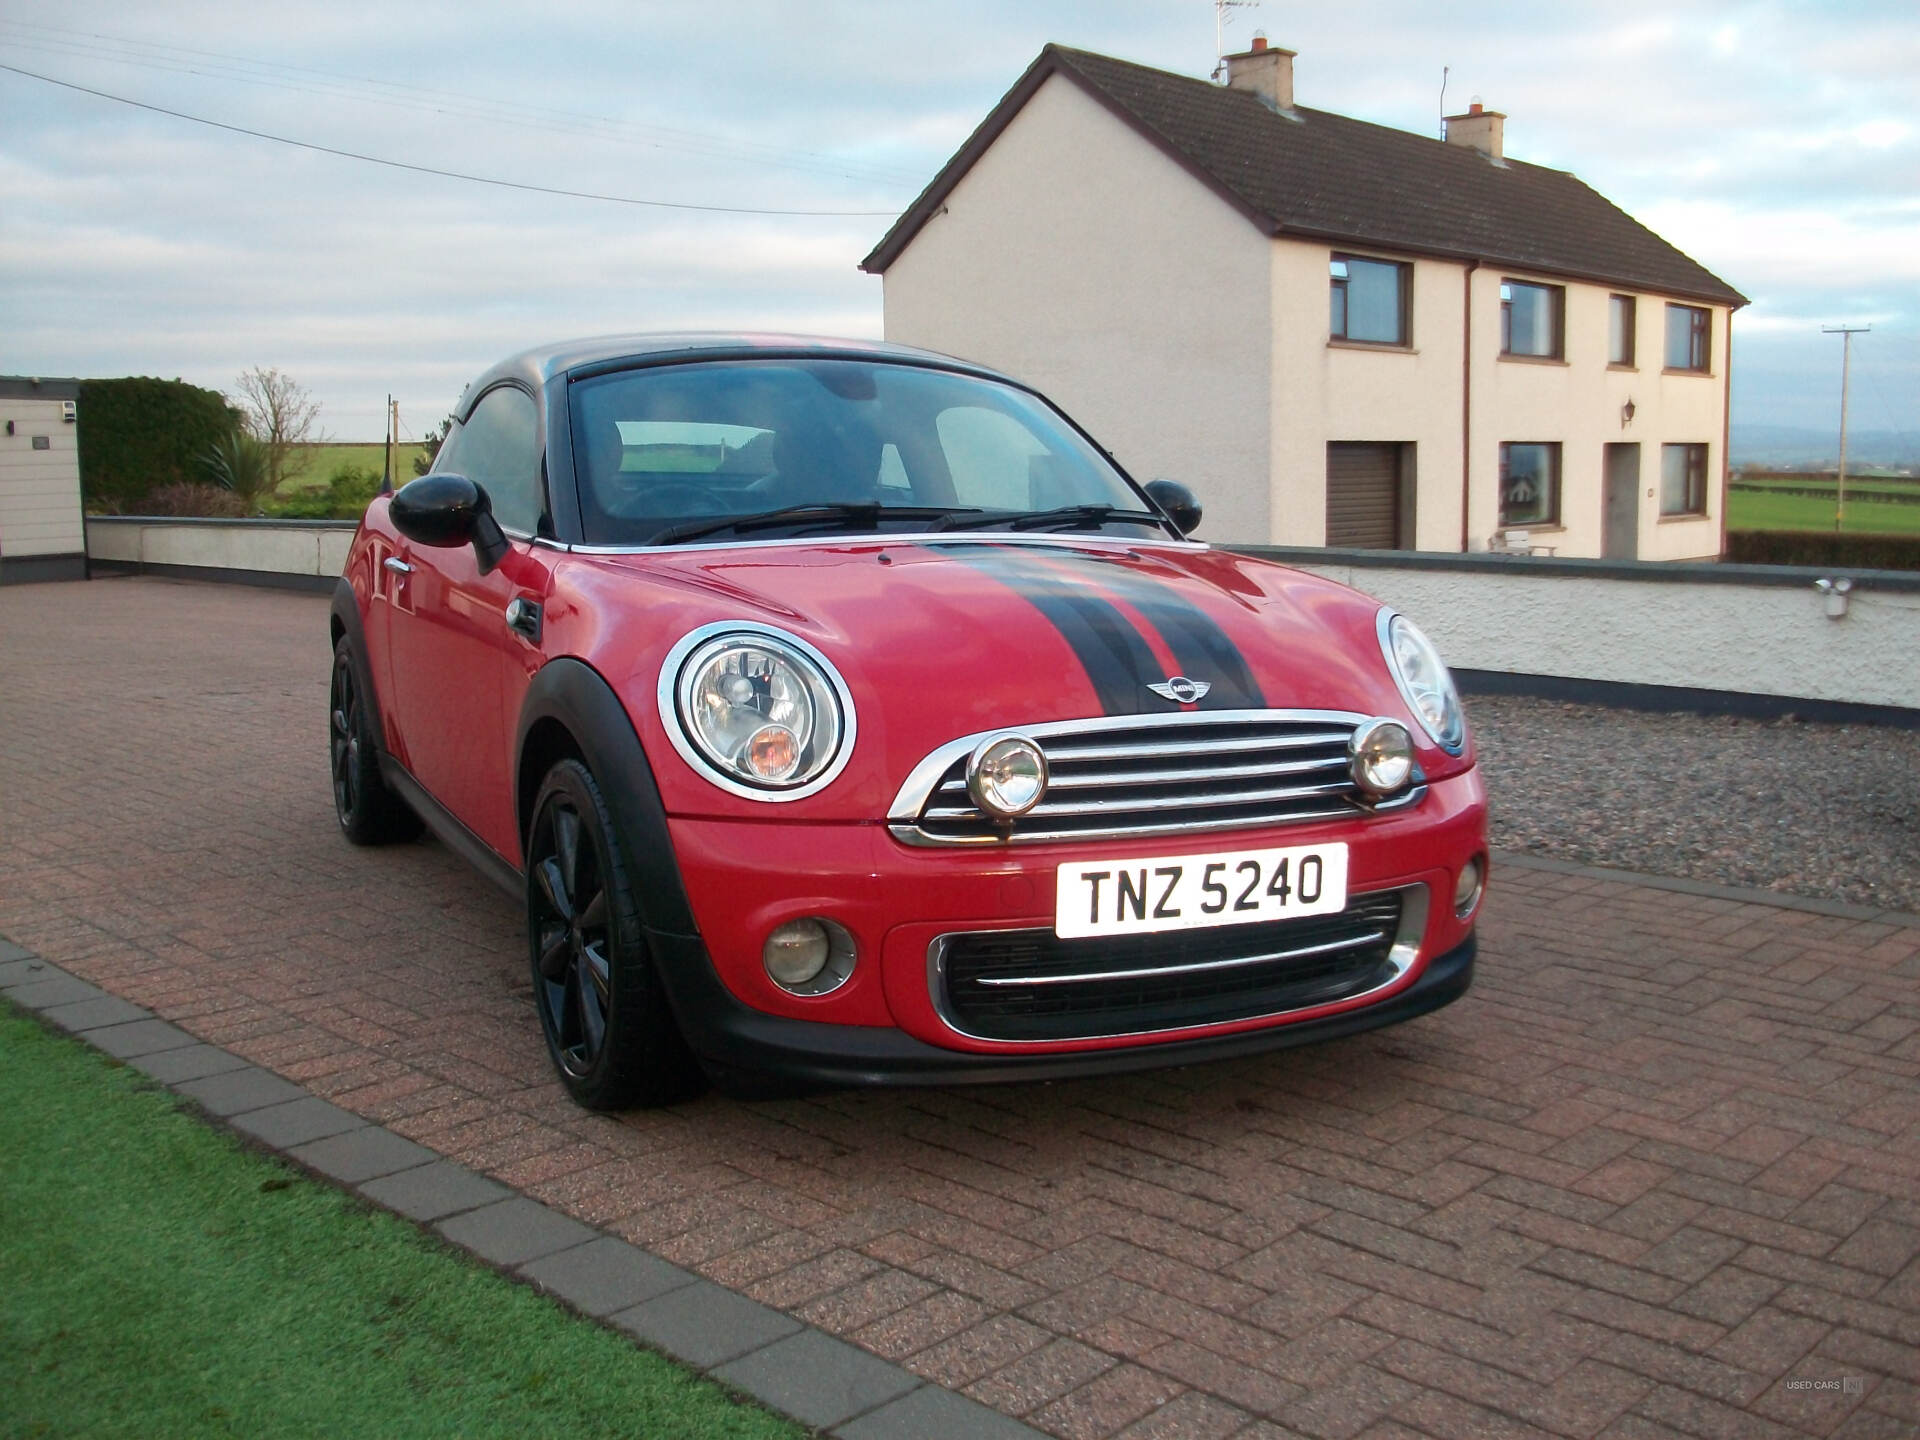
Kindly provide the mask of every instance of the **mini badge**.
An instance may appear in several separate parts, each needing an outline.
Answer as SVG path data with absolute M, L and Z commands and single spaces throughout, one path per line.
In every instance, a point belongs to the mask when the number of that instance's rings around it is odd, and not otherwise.
M 1210 682 L 1198 681 L 1182 676 L 1174 676 L 1163 682 L 1150 683 L 1147 688 L 1164 698 L 1183 704 L 1196 702 L 1207 694 L 1211 687 Z

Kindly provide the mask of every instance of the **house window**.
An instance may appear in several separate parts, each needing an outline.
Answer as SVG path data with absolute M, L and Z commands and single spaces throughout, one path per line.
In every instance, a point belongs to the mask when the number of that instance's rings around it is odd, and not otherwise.
M 1708 446 L 1704 444 L 1667 444 L 1662 446 L 1662 475 L 1660 513 L 1664 516 L 1704 515 L 1706 511 L 1707 461 Z
M 1666 311 L 1665 365 L 1667 369 L 1704 373 L 1708 370 L 1710 359 L 1710 311 L 1704 308 L 1672 304 L 1667 304 Z
M 1409 343 L 1411 265 L 1335 254 L 1330 261 L 1330 336 L 1336 340 L 1404 346 Z
M 1558 523 L 1561 467 L 1561 445 L 1557 442 L 1516 442 L 1500 444 L 1500 527 L 1553 525 Z
M 1506 355 L 1560 359 L 1563 353 L 1564 288 L 1503 279 L 1501 286 L 1501 331 L 1502 353 Z
M 1615 294 L 1609 298 L 1609 364 L 1626 367 L 1635 366 L 1636 302 L 1634 296 Z

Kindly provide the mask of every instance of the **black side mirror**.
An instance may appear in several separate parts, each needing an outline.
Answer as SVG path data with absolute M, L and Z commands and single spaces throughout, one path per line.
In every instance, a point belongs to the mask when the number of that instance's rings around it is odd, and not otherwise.
M 451 548 L 472 543 L 481 574 L 489 573 L 507 553 L 508 541 L 491 514 L 491 502 L 484 488 L 464 476 L 448 472 L 436 472 L 411 481 L 392 496 L 389 513 L 396 528 L 415 543 L 438 548 Z
M 1152 480 L 1144 488 L 1145 494 L 1167 517 L 1183 535 L 1191 534 L 1202 521 L 1202 508 L 1191 490 L 1179 482 L 1165 478 Z

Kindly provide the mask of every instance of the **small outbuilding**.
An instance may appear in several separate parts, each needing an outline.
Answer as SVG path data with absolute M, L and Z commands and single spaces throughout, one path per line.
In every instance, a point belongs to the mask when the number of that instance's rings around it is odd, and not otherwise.
M 76 379 L 0 376 L 0 585 L 44 580 L 85 578 L 86 560 L 77 435 L 80 382 Z

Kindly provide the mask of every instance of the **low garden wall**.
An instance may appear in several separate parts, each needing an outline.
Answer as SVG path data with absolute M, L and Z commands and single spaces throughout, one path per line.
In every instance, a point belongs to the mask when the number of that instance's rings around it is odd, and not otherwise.
M 1664 708 L 1780 713 L 1920 726 L 1920 573 L 1729 564 L 1686 564 L 1267 547 L 1231 547 L 1348 583 L 1406 612 L 1431 635 L 1469 690 L 1544 694 Z M 94 517 L 87 520 L 87 547 L 94 567 L 330 591 L 341 571 L 355 527 L 351 522 Z M 1816 581 L 1847 578 L 1843 616 L 1829 616 L 1830 595 Z
M 357 524 L 349 520 L 284 520 L 123 517 L 87 517 L 87 555 L 95 568 L 330 590 L 342 572 Z
M 1623 562 L 1527 557 L 1329 551 L 1299 548 L 1234 547 L 1327 576 L 1367 592 L 1409 615 L 1431 636 L 1467 689 L 1552 694 L 1676 708 L 1786 713 L 1920 724 L 1920 574 L 1900 571 L 1837 570 L 1736 564 Z M 1830 616 L 1831 593 L 1817 583 L 1846 579 L 1843 615 Z

